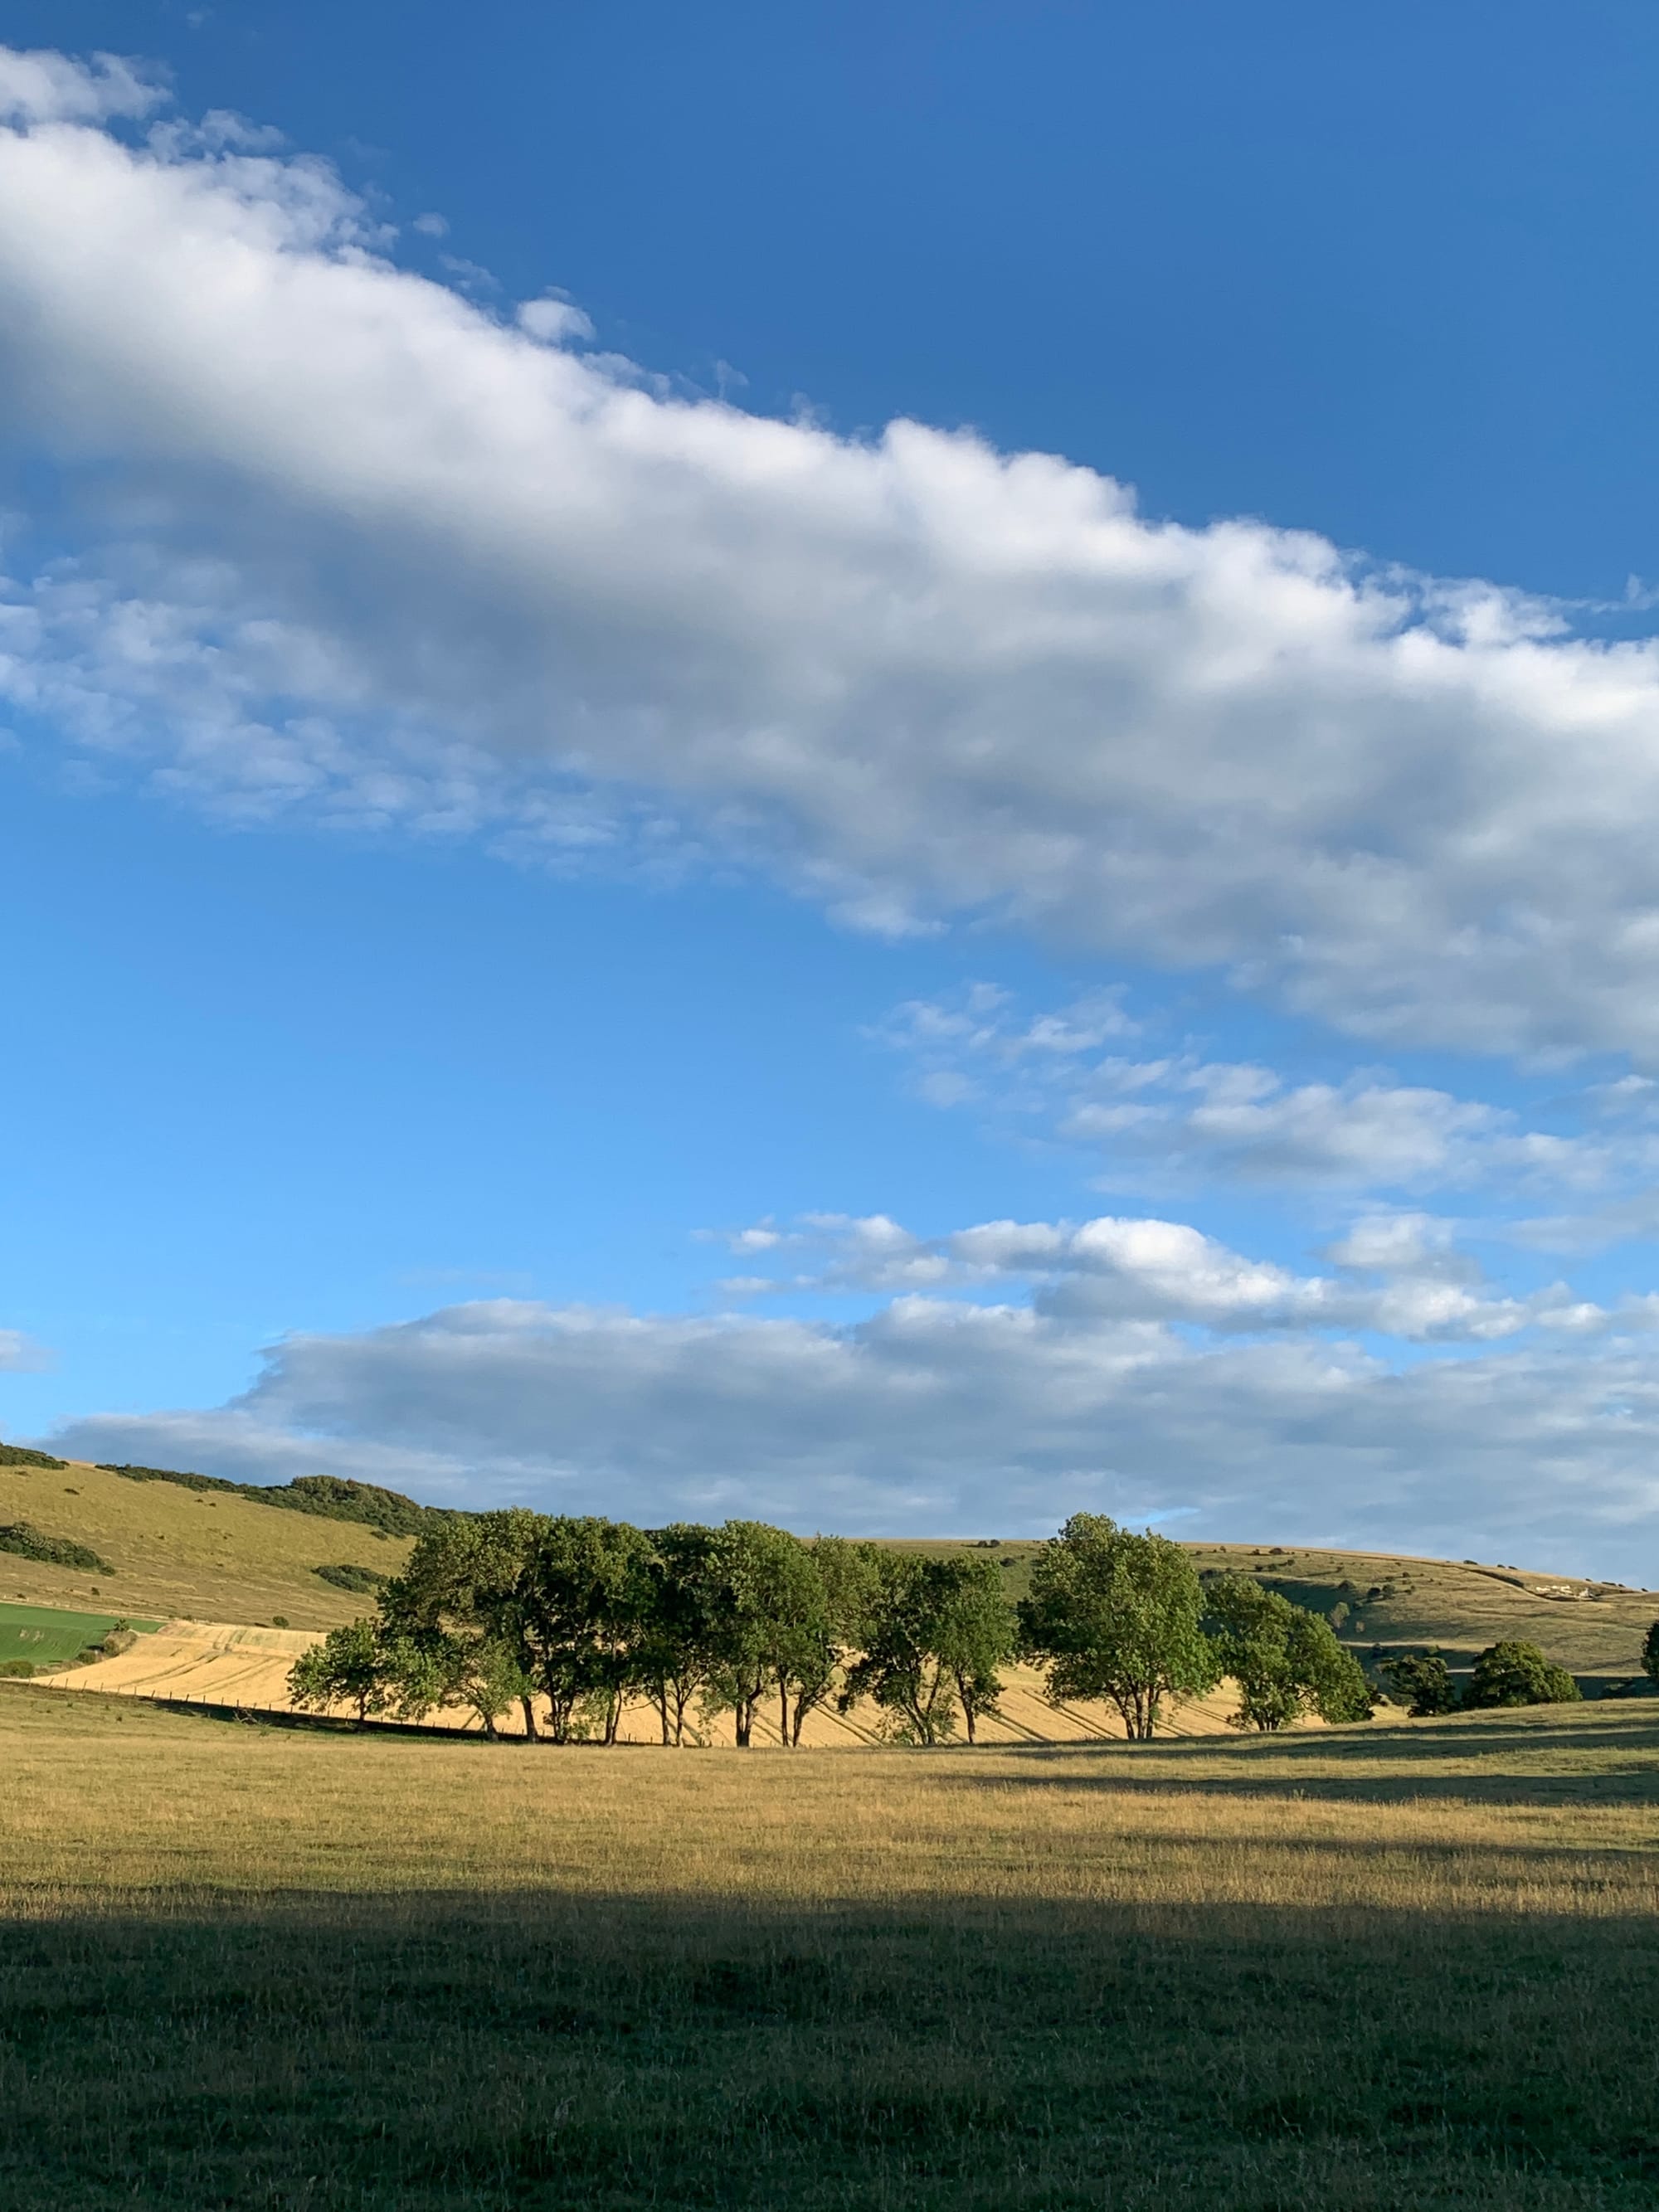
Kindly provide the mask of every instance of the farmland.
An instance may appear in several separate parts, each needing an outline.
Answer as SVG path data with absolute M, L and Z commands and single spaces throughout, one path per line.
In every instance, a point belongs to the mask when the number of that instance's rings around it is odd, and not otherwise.
M 118 1616 L 69 1612 L 61 1609 L 0 1603 L 0 1664 L 24 1661 L 36 1666 L 58 1666 L 75 1660 L 83 1649 L 99 1644 L 118 1625 Z M 142 1632 L 154 1632 L 159 1626 L 157 1622 L 132 1620 L 127 1626 Z
M 1631 2208 L 1650 2204 L 1659 2166 L 1659 2090 L 1650 2059 L 1659 1942 L 1659 1707 L 1617 1702 L 1257 1740 L 813 1755 L 570 1749 L 266 1729 L 1 1683 L 0 2174 L 7 2200 L 53 2212 L 134 2206 L 451 2209 L 680 2206 L 1128 2208 Z

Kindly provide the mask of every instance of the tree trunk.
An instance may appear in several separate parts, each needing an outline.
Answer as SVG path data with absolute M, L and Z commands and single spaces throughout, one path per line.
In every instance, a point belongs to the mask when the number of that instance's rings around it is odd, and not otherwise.
M 965 1698 L 963 1702 L 965 1725 L 968 1743 L 971 1746 L 975 1743 L 975 1720 L 974 1705 Z
M 791 1743 L 789 1701 L 786 1678 L 780 1676 L 779 1686 L 781 1708 L 780 1721 L 780 1739 L 781 1747 L 788 1747 Z
M 736 1747 L 750 1747 L 751 1708 L 740 1698 L 734 1707 L 734 1724 Z
M 539 1741 L 538 1731 L 535 1715 L 532 1697 L 525 1694 L 520 1699 L 527 1741 L 532 1742 Z

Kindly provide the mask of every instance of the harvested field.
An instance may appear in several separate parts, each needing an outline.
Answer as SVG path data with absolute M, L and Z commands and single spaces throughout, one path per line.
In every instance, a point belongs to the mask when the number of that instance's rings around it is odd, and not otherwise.
M 290 1710 L 286 1679 L 295 1658 L 318 1639 L 313 1633 L 175 1620 L 125 1654 L 54 1678 L 56 1687 L 224 1705 L 279 1712 Z M 1038 1673 L 1018 1667 L 1009 1668 L 1001 1715 L 981 1723 L 986 1743 L 1064 1742 L 1123 1736 L 1123 1726 L 1115 1710 L 1091 1704 L 1056 1706 L 1048 1703 Z M 878 1711 L 866 1704 L 844 1717 L 823 1711 L 811 1715 L 803 1738 L 804 1747 L 850 1747 L 879 1741 Z M 1228 1692 L 1170 1709 L 1164 1728 L 1171 1735 L 1210 1734 L 1224 1729 L 1236 1699 Z M 621 1740 L 641 1745 L 659 1741 L 659 1724 L 654 1708 L 637 1702 L 625 1709 Z M 777 1745 L 777 1722 L 763 1710 L 756 1723 L 757 1742 Z M 459 1713 L 432 1715 L 431 1724 L 465 1731 L 479 1724 Z M 730 1721 L 718 1718 L 702 1724 L 702 1737 L 717 1742 L 730 1735 Z M 507 1735 L 523 1734 L 523 1722 L 515 1708 L 500 1724 Z
M 594 2212 L 738 2204 L 777 2212 L 1337 2208 L 1339 2212 L 1647 2212 L 1659 2172 L 1659 2081 L 1650 2063 L 1659 1949 L 1659 1710 L 1610 1704 L 1258 1741 L 839 1754 L 571 1749 L 266 1729 L 1 1683 L 0 2183 L 5 2200 L 48 2212 L 288 2207 L 308 2212 Z

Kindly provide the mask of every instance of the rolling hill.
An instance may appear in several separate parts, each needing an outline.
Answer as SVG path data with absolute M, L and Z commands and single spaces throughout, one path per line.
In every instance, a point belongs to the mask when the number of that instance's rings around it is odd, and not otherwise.
M 295 1511 L 283 1493 L 133 1476 L 74 1461 L 58 1465 L 0 1464 L 0 1529 L 21 1523 L 49 1540 L 97 1556 L 108 1571 L 0 1552 L 0 1601 L 201 1622 L 319 1632 L 369 1611 L 375 1577 L 397 1572 L 409 1553 L 421 1509 L 392 1493 L 346 1486 L 321 1486 Z M 1188 1547 L 1201 1573 L 1250 1572 L 1334 1621 L 1340 1636 L 1363 1656 L 1435 1644 L 1457 1666 L 1502 1637 L 1533 1640 L 1593 1689 L 1639 1674 L 1642 1638 L 1659 1612 L 1659 1594 L 1537 1569 L 1302 1547 L 1193 1544 Z M 970 1549 L 1000 1559 L 1011 1599 L 1024 1595 L 1036 1541 L 988 1539 L 905 1546 L 939 1553 Z M 367 1510 L 394 1524 L 379 1528 L 356 1516 Z
M 280 1617 L 296 1629 L 322 1630 L 349 1621 L 368 1608 L 369 1600 L 319 1575 L 320 1568 L 353 1567 L 386 1576 L 398 1571 L 413 1541 L 357 1521 L 283 1509 L 234 1492 L 191 1488 L 173 1481 L 139 1480 L 82 1462 L 55 1466 L 0 1464 L 0 1529 L 21 1524 L 46 1538 L 95 1553 L 109 1571 L 64 1565 L 0 1548 L 0 1601 L 134 1615 L 270 1625 Z

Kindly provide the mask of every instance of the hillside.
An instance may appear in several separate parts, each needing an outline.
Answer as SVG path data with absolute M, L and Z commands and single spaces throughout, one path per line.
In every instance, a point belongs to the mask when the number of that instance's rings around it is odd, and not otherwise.
M 113 1572 L 59 1565 L 0 1551 L 0 1600 L 86 1610 L 152 1616 L 264 1625 L 281 1616 L 297 1629 L 325 1629 L 356 1618 L 369 1604 L 362 1595 L 332 1586 L 317 1575 L 318 1567 L 355 1566 L 388 1575 L 397 1572 L 412 1542 L 357 1522 L 280 1509 L 232 1492 L 191 1489 L 170 1482 L 137 1480 L 75 1461 L 60 1468 L 0 1464 L 0 1527 L 23 1522 L 49 1538 L 76 1544 L 98 1555 Z
M 0 1553 L 0 1601 L 129 1613 L 268 1627 L 279 1617 L 295 1630 L 325 1630 L 369 1610 L 372 1593 L 331 1586 L 315 1570 L 345 1567 L 394 1574 L 411 1548 L 411 1538 L 317 1512 L 287 1510 L 234 1491 L 130 1478 L 78 1462 L 58 1468 L 0 1464 L 0 1526 L 23 1522 L 46 1536 L 96 1553 L 112 1574 Z M 1455 1667 L 1502 1637 L 1530 1639 L 1590 1685 L 1638 1675 L 1642 1638 L 1659 1612 L 1659 1594 L 1514 1566 L 1305 1547 L 1188 1545 L 1200 1572 L 1254 1572 L 1297 1601 L 1334 1619 L 1339 1635 L 1362 1656 L 1431 1644 L 1444 1649 Z M 1024 1595 L 1038 1544 L 1030 1539 L 906 1544 L 939 1554 L 967 1549 L 1000 1559 L 1010 1598 Z
M 1375 1653 L 1435 1645 L 1443 1650 L 1455 1671 L 1500 1638 L 1529 1640 L 1592 1686 L 1638 1675 L 1643 1638 L 1659 1613 L 1659 1593 L 1524 1568 L 1316 1547 L 1190 1543 L 1185 1546 L 1201 1573 L 1252 1573 L 1302 1606 L 1331 1618 L 1342 1641 L 1366 1661 Z M 1024 1596 L 1038 1544 L 1032 1540 L 980 1540 L 907 1546 L 937 1554 L 969 1550 L 1000 1559 L 1010 1598 Z

